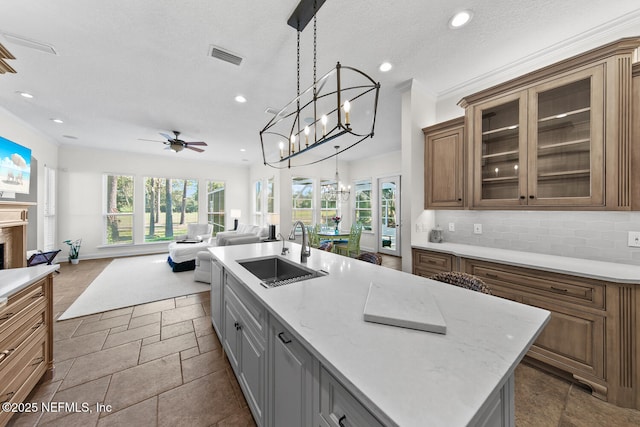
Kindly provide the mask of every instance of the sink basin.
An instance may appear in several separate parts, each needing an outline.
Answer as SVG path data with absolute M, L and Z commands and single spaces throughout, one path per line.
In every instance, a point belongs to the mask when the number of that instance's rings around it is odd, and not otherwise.
M 275 287 L 323 276 L 328 274 L 327 272 L 314 270 L 300 265 L 278 256 L 270 256 L 268 257 L 256 258 L 238 261 L 239 264 L 261 280 L 261 284 L 267 288 Z

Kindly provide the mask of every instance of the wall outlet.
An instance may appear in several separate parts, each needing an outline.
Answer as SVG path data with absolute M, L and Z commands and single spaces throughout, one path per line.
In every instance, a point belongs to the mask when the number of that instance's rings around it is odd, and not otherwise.
M 631 247 L 640 247 L 640 232 L 636 232 L 630 231 L 628 233 L 628 246 Z
M 473 230 L 474 232 L 474 234 L 482 234 L 482 224 L 474 224 Z
M 448 228 L 450 232 L 454 232 L 455 230 L 455 223 L 451 222 L 448 224 Z
M 421 223 L 417 223 L 415 224 L 416 232 L 422 232 L 422 225 Z

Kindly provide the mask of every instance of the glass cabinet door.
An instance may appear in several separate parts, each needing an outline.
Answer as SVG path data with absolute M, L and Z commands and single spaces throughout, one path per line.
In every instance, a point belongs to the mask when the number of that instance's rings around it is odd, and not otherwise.
M 523 202 L 526 179 L 526 107 L 524 95 L 518 94 L 508 99 L 502 98 L 499 103 L 487 103 L 478 107 L 475 112 L 474 124 L 476 128 L 475 132 L 481 142 L 475 145 L 476 152 L 474 158 L 476 159 L 474 205 L 495 206 L 518 204 Z
M 602 73 L 599 67 L 532 89 L 530 96 L 531 134 L 529 148 L 529 204 L 562 205 L 578 204 L 595 205 L 603 203 L 602 176 L 603 121 L 602 110 Z

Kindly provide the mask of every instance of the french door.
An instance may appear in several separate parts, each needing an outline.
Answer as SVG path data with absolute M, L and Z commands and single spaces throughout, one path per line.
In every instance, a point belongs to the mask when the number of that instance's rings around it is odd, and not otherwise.
M 401 245 L 400 240 L 401 236 L 400 223 L 401 216 L 400 207 L 400 176 L 391 176 L 378 179 L 378 205 L 379 209 L 378 218 L 378 248 L 378 252 L 396 256 L 401 256 Z

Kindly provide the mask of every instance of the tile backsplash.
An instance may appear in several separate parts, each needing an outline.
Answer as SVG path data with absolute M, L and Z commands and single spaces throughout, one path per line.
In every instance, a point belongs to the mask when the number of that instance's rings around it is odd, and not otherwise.
M 437 210 L 435 214 L 435 223 L 444 230 L 444 241 L 449 242 L 564 256 L 629 264 L 640 265 L 640 248 L 627 247 L 628 231 L 640 231 L 640 212 L 531 211 L 453 211 Z M 474 224 L 482 224 L 482 234 L 474 234 Z M 455 232 L 449 232 L 449 223 L 455 223 Z

